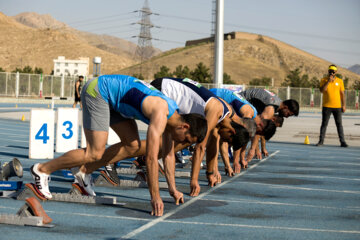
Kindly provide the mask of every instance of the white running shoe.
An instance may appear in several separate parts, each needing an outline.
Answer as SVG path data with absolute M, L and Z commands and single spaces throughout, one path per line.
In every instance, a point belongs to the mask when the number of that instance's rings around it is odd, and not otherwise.
M 50 192 L 48 183 L 50 180 L 50 178 L 48 174 L 42 173 L 38 170 L 39 163 L 35 164 L 36 165 L 31 166 L 30 171 L 33 178 L 35 182 L 35 184 L 37 188 L 47 199 L 51 199 L 52 198 L 52 194 Z
M 93 183 L 92 179 L 91 174 L 86 174 L 82 172 L 79 170 L 78 172 L 74 174 L 75 179 L 75 183 L 77 180 L 77 182 L 80 186 L 84 188 L 84 189 L 88 194 L 90 196 L 96 196 L 96 194 L 92 188 Z

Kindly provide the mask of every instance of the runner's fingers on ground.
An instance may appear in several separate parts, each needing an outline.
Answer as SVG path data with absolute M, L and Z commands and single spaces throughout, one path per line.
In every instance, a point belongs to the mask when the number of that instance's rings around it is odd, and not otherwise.
M 221 183 L 222 180 L 221 175 L 219 171 L 217 171 L 215 175 L 217 180 L 217 183 Z
M 234 164 L 233 166 L 235 174 L 236 173 L 240 173 L 241 169 L 241 168 L 240 164 Z
M 191 190 L 190 188 L 191 192 L 190 190 L 190 196 L 194 197 L 199 195 L 200 191 L 200 186 L 197 181 L 195 184 L 195 182 L 191 182 L 190 186 Z
M 265 157 L 268 157 L 269 155 L 267 150 L 263 150 L 262 153 Z
M 175 204 L 178 205 L 181 203 L 184 203 L 183 193 L 179 191 L 176 191 L 173 196 L 174 200 L 175 200 Z
M 212 174 L 208 176 L 208 184 L 211 188 L 212 187 L 216 186 L 216 184 L 218 180 L 216 176 L 214 175 L 216 174 Z
M 160 199 L 155 199 L 151 201 L 152 206 L 153 210 L 152 209 L 151 215 L 160 216 L 162 216 L 163 215 L 164 205 L 162 200 Z

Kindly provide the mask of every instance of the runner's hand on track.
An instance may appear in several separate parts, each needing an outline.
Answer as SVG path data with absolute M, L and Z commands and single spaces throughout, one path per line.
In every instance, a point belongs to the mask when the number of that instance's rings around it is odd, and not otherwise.
M 156 197 L 151 200 L 152 210 L 151 215 L 160 216 L 164 215 L 163 214 L 164 209 L 164 205 L 162 199 L 160 197 Z
M 197 180 L 195 181 L 191 180 L 190 185 L 191 190 L 190 192 L 190 196 L 194 197 L 199 195 L 200 191 L 201 187 L 200 189 L 200 185 L 199 185 Z
M 175 204 L 178 205 L 181 203 L 184 203 L 184 200 L 183 193 L 179 191 L 175 190 L 176 191 L 172 194 L 171 194 L 175 201 Z

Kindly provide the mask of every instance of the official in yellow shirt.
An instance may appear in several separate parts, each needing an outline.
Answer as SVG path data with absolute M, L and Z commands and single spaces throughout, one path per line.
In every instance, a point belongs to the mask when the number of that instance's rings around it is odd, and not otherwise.
M 344 91 L 344 85 L 342 79 L 336 77 L 337 69 L 336 65 L 330 65 L 328 71 L 328 76 L 321 79 L 320 86 L 320 91 L 323 95 L 322 121 L 320 130 L 320 134 L 319 141 L 316 146 L 323 146 L 327 127 L 331 114 L 333 114 L 335 121 L 341 146 L 342 147 L 348 147 L 345 141 L 342 123 L 342 113 L 346 112 L 346 107 Z

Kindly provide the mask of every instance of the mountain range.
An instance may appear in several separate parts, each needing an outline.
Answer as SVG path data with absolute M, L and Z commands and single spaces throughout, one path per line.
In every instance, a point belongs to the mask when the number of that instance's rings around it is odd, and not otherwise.
M 115 37 L 106 35 L 99 35 L 80 31 L 70 27 L 64 23 L 58 21 L 49 15 L 42 15 L 35 13 L 22 13 L 11 18 L 0 12 L 0 66 L 7 71 L 12 71 L 17 67 L 21 68 L 28 65 L 33 68 L 38 67 L 42 68 L 45 74 L 49 74 L 53 68 L 53 60 L 60 56 L 64 56 L 68 59 L 76 59 L 80 57 L 89 57 L 90 61 L 96 56 L 102 57 L 102 74 L 109 74 L 119 73 L 132 75 L 139 72 L 147 79 L 152 79 L 154 74 L 164 65 L 170 68 L 173 72 L 178 65 L 187 66 L 191 69 L 195 69 L 197 63 L 202 62 L 209 67 L 213 61 L 213 43 L 205 42 L 195 45 L 173 49 L 162 53 L 159 49 L 154 49 L 154 56 L 141 64 L 134 54 L 136 45 L 128 41 Z M 300 67 L 302 74 L 308 74 L 310 78 L 315 77 L 319 79 L 326 73 L 330 62 L 303 51 L 281 41 L 265 36 L 237 31 L 235 39 L 224 40 L 224 72 L 230 75 L 232 80 L 240 84 L 246 83 L 255 78 L 269 77 L 274 78 L 275 86 L 279 86 L 290 71 Z M 349 78 L 349 84 L 356 80 L 360 80 L 360 75 L 344 68 L 339 68 L 339 73 Z M 92 65 L 89 66 L 91 73 Z

